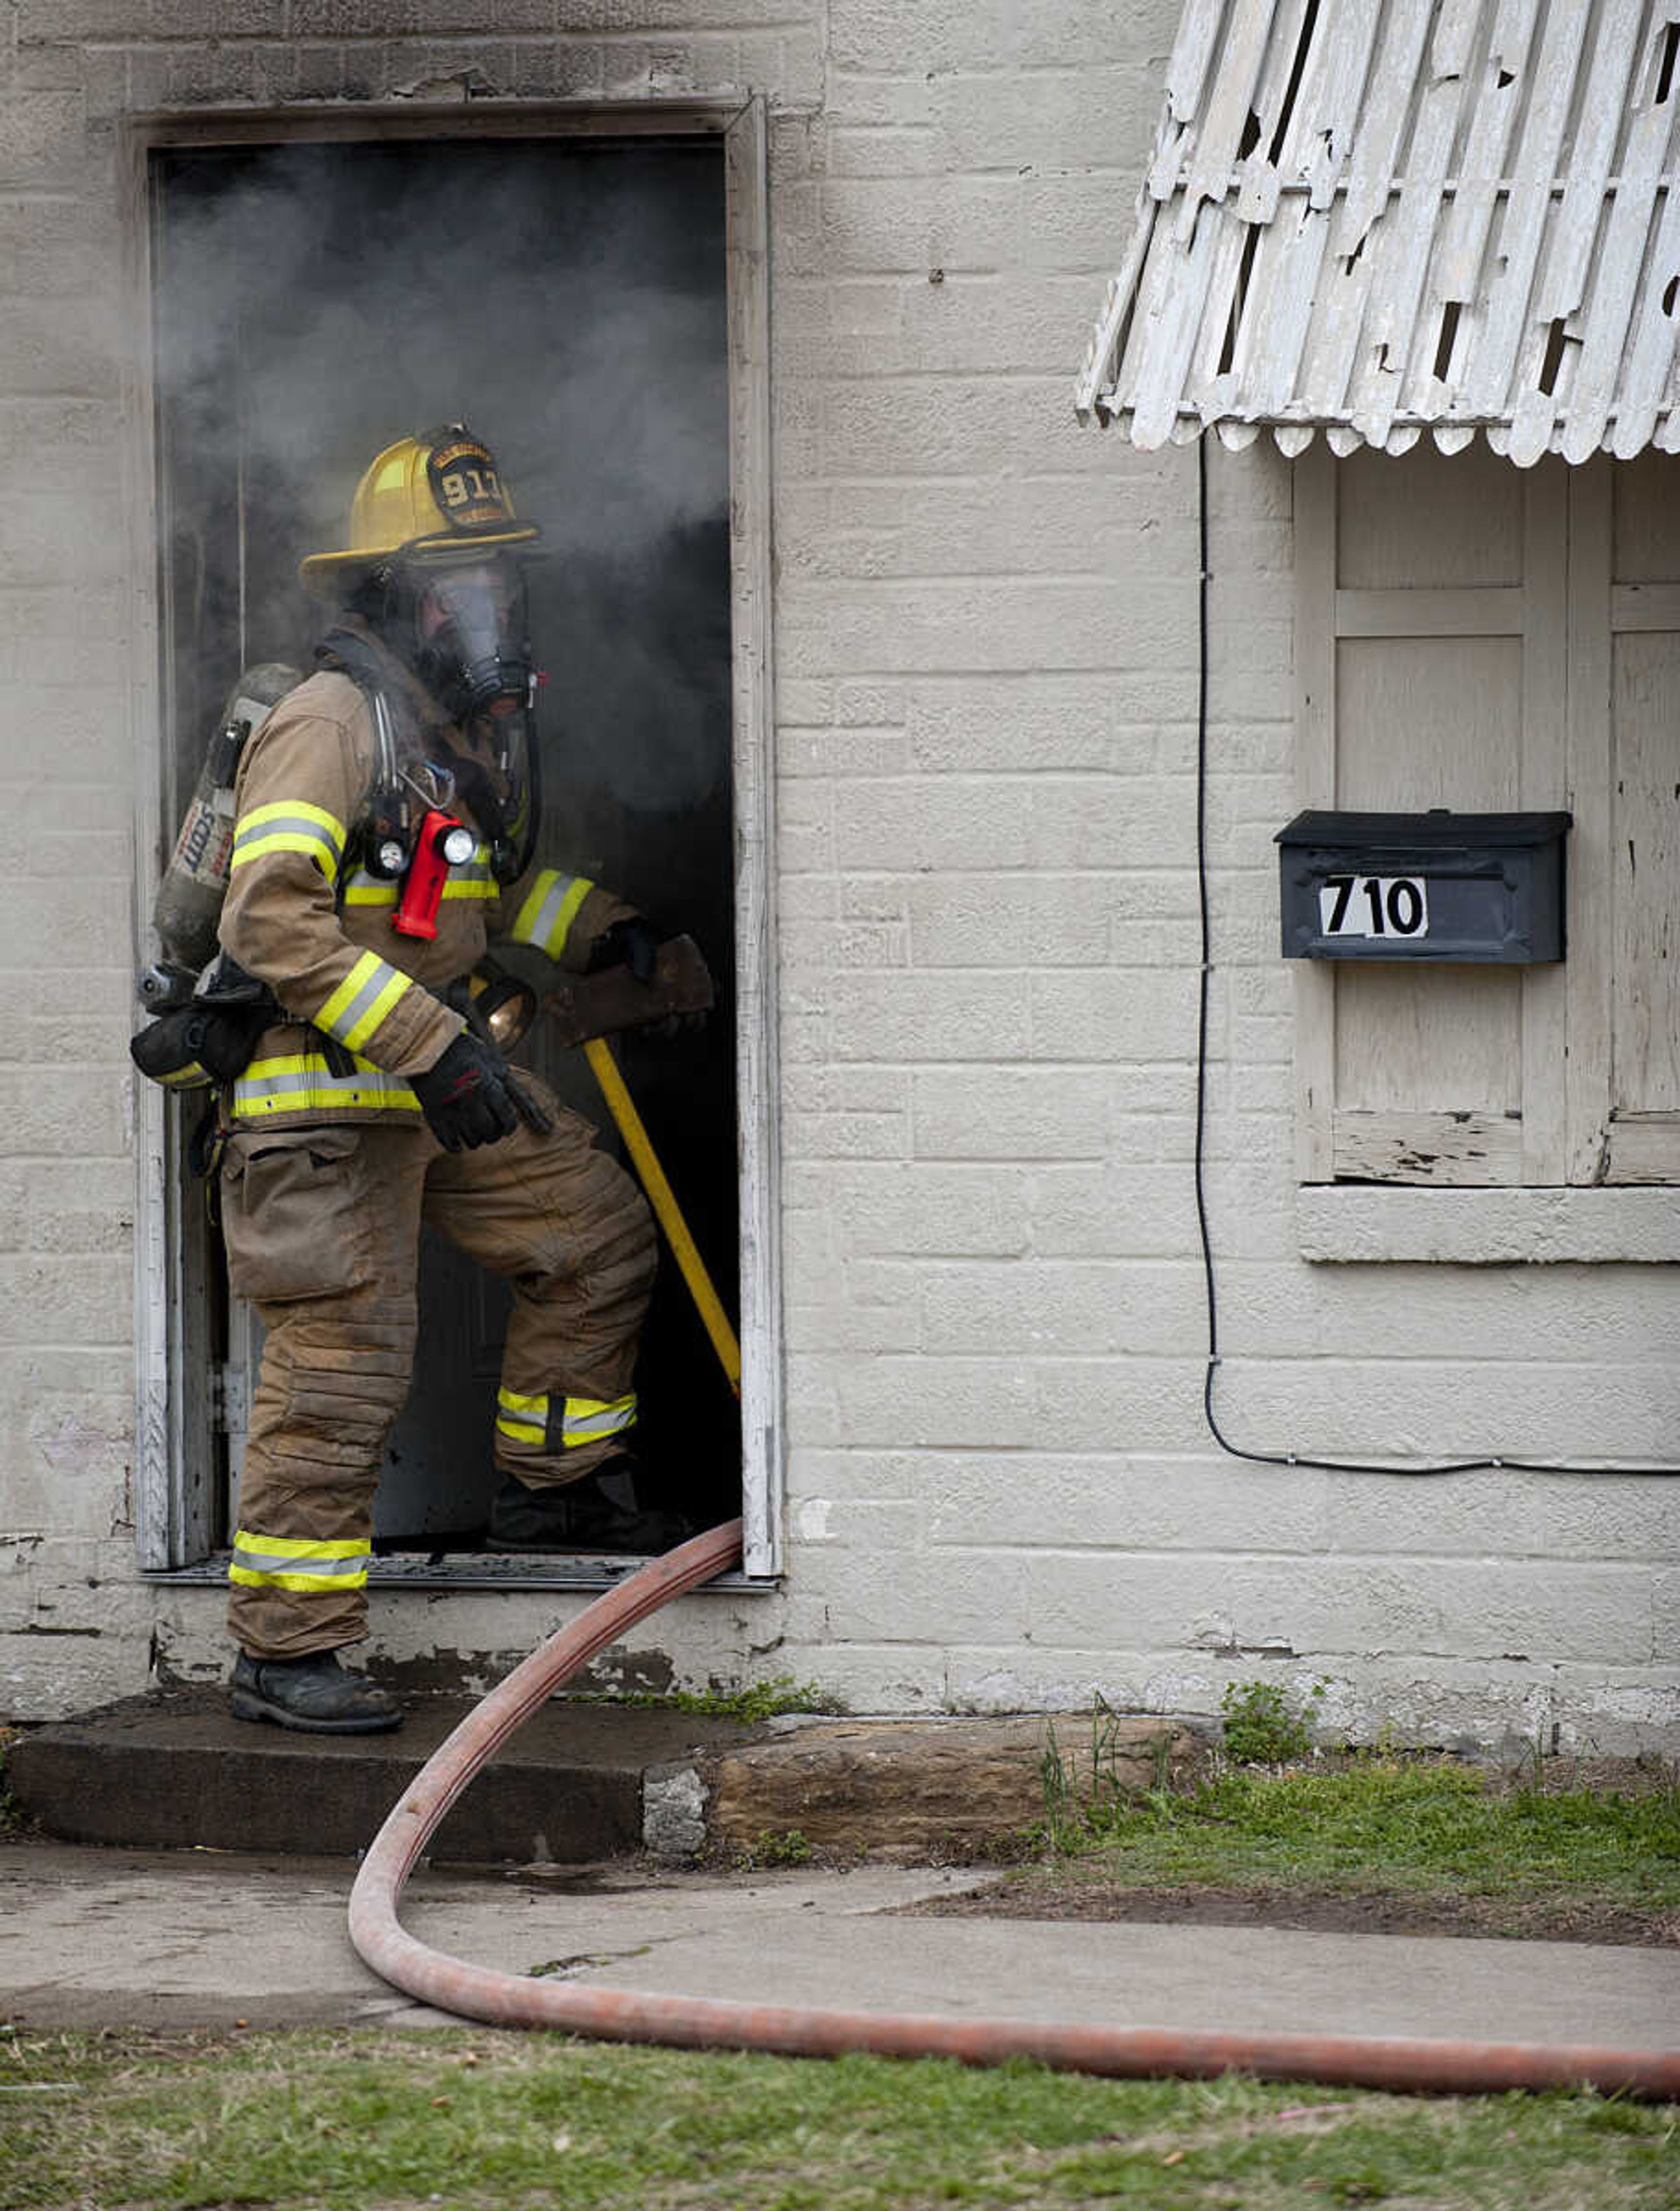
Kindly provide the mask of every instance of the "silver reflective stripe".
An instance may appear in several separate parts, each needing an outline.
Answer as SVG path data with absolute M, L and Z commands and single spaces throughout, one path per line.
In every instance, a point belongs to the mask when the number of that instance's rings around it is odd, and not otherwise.
M 351 873 L 346 883 L 344 895 L 346 904 L 396 904 L 400 894 L 400 886 L 394 881 L 376 876 L 363 869 Z
M 557 956 L 563 945 L 550 942 L 569 900 L 573 900 L 580 879 L 556 872 L 535 914 L 527 921 L 523 912 L 514 931 L 517 941 L 529 942 L 553 956 Z
M 323 1061 L 319 1069 L 265 1078 L 248 1087 L 253 1096 L 294 1095 L 316 1092 L 344 1093 L 360 1090 L 378 1092 L 383 1096 L 409 1100 L 418 1106 L 418 1099 L 410 1087 L 382 1075 L 378 1070 L 371 1070 L 367 1075 L 337 1076 L 328 1073 Z M 243 1080 L 236 1087 L 236 1094 L 243 1099 L 248 1088 Z
M 371 962 L 369 972 L 345 1003 L 338 1003 L 343 986 L 336 990 L 315 1016 L 316 1023 L 352 1049 L 366 1040 L 366 1034 L 377 1023 L 363 1027 L 365 1018 L 382 997 L 390 996 L 391 1006 L 410 988 L 409 979 L 375 955 L 365 953 L 356 966 Z M 355 969 L 347 980 L 354 979 Z
M 419 1113 L 419 1098 L 408 1084 L 366 1063 L 347 1076 L 331 1075 L 322 1055 L 294 1055 L 287 1060 L 256 1062 L 234 1082 L 233 1116 L 236 1120 L 252 1120 L 275 1111 L 320 1110 L 349 1107 Z
M 571 1408 L 581 1401 L 568 1398 L 562 1422 L 562 1437 L 566 1442 L 590 1439 L 620 1431 L 635 1422 L 638 1403 L 633 1394 L 625 1398 L 574 1413 Z
M 336 839 L 320 820 L 305 816 L 271 813 L 264 809 L 254 818 L 247 818 L 236 833 L 235 846 L 251 844 L 277 834 L 302 835 L 329 849 L 335 849 Z
M 304 1576 L 312 1579 L 346 1578 L 365 1574 L 372 1554 L 366 1551 L 349 1557 L 331 1559 L 254 1551 L 240 1546 L 233 1553 L 233 1564 L 249 1572 L 269 1575 Z
M 443 891 L 443 897 L 470 895 L 481 887 L 491 887 L 493 895 L 493 878 L 488 858 L 474 858 L 451 867 Z M 480 846 L 479 851 L 483 853 L 486 848 Z

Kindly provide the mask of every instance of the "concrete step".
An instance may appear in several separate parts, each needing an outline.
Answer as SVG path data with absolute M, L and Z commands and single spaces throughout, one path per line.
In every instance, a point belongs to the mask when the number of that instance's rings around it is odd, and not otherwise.
M 366 1846 L 414 1774 L 471 1707 L 470 1699 L 427 1699 L 413 1705 L 401 1729 L 382 1735 L 332 1737 L 233 1720 L 220 1691 L 172 1690 L 27 1733 L 8 1753 L 5 1779 L 19 1811 L 45 1833 L 69 1842 L 352 1857 Z M 580 1863 L 643 1847 L 644 1776 L 651 1767 L 685 1766 L 760 1739 L 764 1729 L 663 1709 L 553 1700 L 522 1729 L 443 1822 L 430 1852 L 440 1863 Z

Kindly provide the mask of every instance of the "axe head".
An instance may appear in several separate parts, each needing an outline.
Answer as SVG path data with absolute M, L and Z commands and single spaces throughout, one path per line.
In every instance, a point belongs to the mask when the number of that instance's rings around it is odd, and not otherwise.
M 638 982 L 625 966 L 609 968 L 591 975 L 568 977 L 546 996 L 542 1003 L 559 1042 L 571 1045 L 682 1015 L 710 1011 L 716 1000 L 712 980 L 702 954 L 692 938 L 681 934 L 659 946 L 653 979 L 645 984 Z

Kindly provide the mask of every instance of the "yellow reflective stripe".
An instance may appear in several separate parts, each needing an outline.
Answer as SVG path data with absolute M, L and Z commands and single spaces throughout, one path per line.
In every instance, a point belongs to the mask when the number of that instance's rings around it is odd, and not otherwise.
M 385 963 L 370 950 L 360 954 L 339 985 L 332 991 L 314 1016 L 314 1025 L 336 1036 L 340 1034 L 339 1025 L 344 1015 L 366 989 L 385 968 Z
M 310 857 L 329 879 L 336 866 L 336 856 L 325 839 L 311 833 L 275 833 L 235 846 L 230 863 L 230 873 L 253 861 L 278 852 L 298 852 Z
M 557 870 L 547 869 L 540 871 L 510 930 L 511 941 L 534 945 L 554 960 L 560 958 L 571 925 L 584 899 L 595 887 L 592 879 L 566 876 Z
M 500 896 L 500 888 L 490 869 L 490 847 L 481 844 L 476 849 L 471 859 L 450 870 L 440 895 L 446 900 L 488 900 Z M 358 869 L 350 875 L 341 894 L 346 906 L 395 906 L 401 892 L 397 882 L 376 876 L 366 869 Z
M 366 1570 L 334 1577 L 330 1581 L 299 1572 L 272 1572 L 252 1571 L 235 1565 L 229 1567 L 229 1581 L 245 1586 L 280 1589 L 299 1593 L 320 1595 L 366 1587 L 367 1580 Z
M 229 868 L 233 869 L 276 852 L 297 851 L 312 859 L 329 878 L 335 875 L 344 849 L 347 833 L 342 824 L 325 809 L 302 801 L 279 801 L 252 809 L 239 821 Z
M 547 1439 L 547 1419 L 549 1400 L 546 1395 L 524 1396 L 503 1387 L 498 1392 L 499 1414 L 495 1426 L 498 1431 L 517 1441 L 541 1445 Z
M 388 1016 L 401 998 L 412 986 L 410 978 L 396 970 L 387 970 L 387 981 L 363 1015 L 341 1039 L 353 1051 L 363 1046 Z
M 401 998 L 413 986 L 411 979 L 370 951 L 363 953 L 316 1015 L 315 1024 L 354 1051 L 366 1043 Z
M 253 1061 L 234 1084 L 233 1117 L 237 1121 L 259 1121 L 267 1115 L 281 1112 L 323 1112 L 356 1108 L 419 1115 L 420 1107 L 412 1087 L 357 1057 L 355 1071 L 348 1075 L 333 1075 L 323 1054 L 312 1052 Z
M 213 1079 L 201 1065 L 195 1062 L 154 1078 L 167 1087 L 188 1088 L 210 1086 Z
M 344 903 L 347 906 L 396 906 L 399 897 L 399 885 L 394 881 L 378 878 L 361 870 L 351 876 L 343 892 Z
M 444 898 L 488 898 L 499 895 L 500 887 L 495 882 L 491 868 L 491 847 L 482 841 L 476 845 L 469 859 L 450 869 L 442 893 Z
M 346 1560 L 368 1555 L 370 1546 L 365 1539 L 296 1539 L 258 1535 L 242 1529 L 234 1535 L 235 1548 L 296 1559 Z
M 243 835 L 251 829 L 269 822 L 285 820 L 311 823 L 329 833 L 330 839 L 341 850 L 347 834 L 344 825 L 327 809 L 305 801 L 283 800 L 266 803 L 246 811 L 239 818 L 238 834 Z
M 637 1399 L 633 1392 L 616 1401 L 607 1402 L 571 1397 L 566 1398 L 562 1435 L 563 1445 L 571 1447 L 598 1439 L 619 1432 L 632 1424 L 636 1418 Z
M 633 1391 L 613 1402 L 570 1396 L 564 1399 L 560 1430 L 561 1448 L 576 1447 L 618 1433 L 632 1425 L 637 1418 L 638 1397 Z M 495 1426 L 500 1433 L 517 1441 L 541 1445 L 548 1440 L 551 1398 L 545 1396 L 527 1396 L 504 1388 L 499 1390 L 499 1415 Z
M 366 1539 L 314 1540 L 263 1536 L 241 1529 L 236 1535 L 228 1578 L 239 1585 L 257 1588 L 280 1588 L 300 1593 L 321 1595 L 364 1587 L 372 1551 Z
M 540 1445 L 546 1441 L 547 1434 L 546 1424 L 534 1424 L 502 1416 L 498 1417 L 495 1426 L 498 1432 L 516 1441 Z

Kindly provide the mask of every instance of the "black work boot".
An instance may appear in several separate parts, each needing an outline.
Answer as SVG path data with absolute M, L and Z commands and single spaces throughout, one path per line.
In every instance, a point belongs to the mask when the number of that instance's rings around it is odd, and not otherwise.
M 242 1652 L 237 1658 L 231 1682 L 230 1707 L 234 1717 L 251 1721 L 267 1721 L 291 1729 L 332 1733 L 372 1733 L 396 1728 L 403 1717 L 402 1707 L 391 1695 L 355 1671 L 341 1667 L 335 1650 L 284 1661 L 257 1660 Z
M 486 1548 L 499 1552 L 661 1554 L 696 1533 L 694 1523 L 676 1512 L 638 1505 L 635 1488 L 636 1461 L 626 1452 L 606 1460 L 595 1469 L 567 1485 L 534 1489 L 509 1476 L 491 1504 Z

